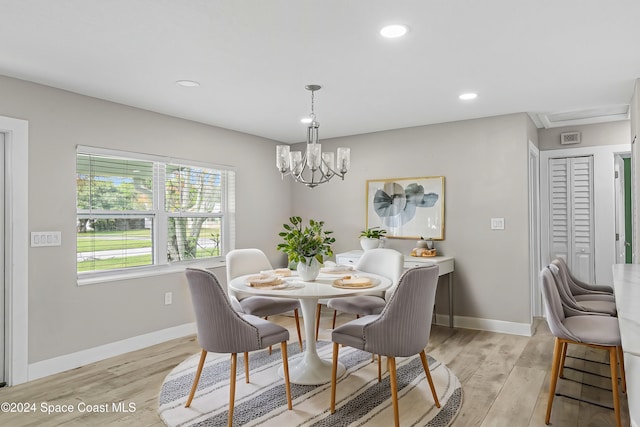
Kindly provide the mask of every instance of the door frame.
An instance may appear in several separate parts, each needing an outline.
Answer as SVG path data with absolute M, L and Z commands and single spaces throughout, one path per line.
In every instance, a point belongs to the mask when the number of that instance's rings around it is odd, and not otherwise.
M 541 269 L 541 265 L 540 242 L 541 238 L 540 229 L 540 151 L 531 140 L 528 144 L 528 172 L 529 176 L 528 180 L 529 190 L 529 243 L 531 306 L 531 322 L 533 318 L 543 316 L 541 294 L 538 276 Z
M 549 232 L 550 228 L 549 207 L 549 191 L 548 166 L 550 158 L 593 156 L 594 226 L 595 283 L 604 285 L 613 283 L 612 266 L 615 262 L 615 230 L 614 217 L 615 213 L 614 190 L 614 155 L 631 151 L 631 144 L 620 144 L 618 145 L 605 145 L 563 149 L 545 150 L 540 152 L 540 193 L 541 201 L 540 206 L 541 216 L 541 265 L 548 265 L 551 261 L 549 254 Z
M 24 120 L 0 116 L 0 130 L 5 136 L 5 315 L 5 380 L 10 386 L 28 381 L 28 259 L 29 253 L 28 216 L 28 121 Z

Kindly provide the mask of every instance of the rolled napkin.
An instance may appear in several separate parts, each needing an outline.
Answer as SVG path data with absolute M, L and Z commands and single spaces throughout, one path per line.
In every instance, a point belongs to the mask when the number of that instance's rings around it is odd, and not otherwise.
M 272 276 L 274 275 L 282 277 L 290 277 L 292 274 L 291 270 L 287 268 L 278 268 L 273 270 L 260 271 L 261 276 L 262 275 Z
M 259 275 L 251 276 L 247 278 L 247 284 L 252 287 L 269 287 L 279 285 L 283 283 L 283 280 L 279 277 L 274 275 L 260 274 Z
M 353 266 L 349 265 L 343 265 L 339 264 L 329 265 L 325 264 L 325 265 L 321 270 L 322 272 L 327 273 L 341 273 L 350 271 L 354 271 L 355 269 Z

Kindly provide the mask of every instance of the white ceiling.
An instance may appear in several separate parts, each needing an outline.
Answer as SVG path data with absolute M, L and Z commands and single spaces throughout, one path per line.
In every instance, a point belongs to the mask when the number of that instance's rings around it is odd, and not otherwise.
M 598 109 L 630 103 L 634 82 L 640 75 L 640 0 L 597 0 L 267 0 L 0 0 L 0 74 L 27 80 L 99 98 L 290 143 L 303 140 L 307 131 L 299 119 L 310 112 L 310 95 L 303 86 L 312 83 L 324 86 L 315 96 L 321 138 L 326 138 L 518 112 L 559 113 Z M 377 31 L 388 23 L 406 23 L 411 31 L 402 39 L 384 40 Z M 192 79 L 202 83 L 198 88 L 178 87 L 175 80 Z M 459 101 L 458 94 L 470 91 L 479 93 L 476 101 Z

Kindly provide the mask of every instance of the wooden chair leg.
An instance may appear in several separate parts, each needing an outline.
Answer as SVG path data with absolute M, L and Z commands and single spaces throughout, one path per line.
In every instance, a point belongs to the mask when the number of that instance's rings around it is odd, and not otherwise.
M 318 340 L 319 332 L 320 320 L 321 314 L 322 304 L 318 303 L 317 305 L 316 314 L 316 322 L 315 337 L 316 341 Z
M 335 329 L 336 325 L 337 310 L 334 310 L 332 326 L 332 329 Z
M 236 378 L 237 353 L 231 353 L 231 361 L 230 384 L 229 406 L 228 423 L 228 427 L 232 427 L 235 398 Z
M 201 356 L 199 362 L 196 374 L 194 378 L 193 384 L 187 401 L 184 407 L 189 407 L 194 397 L 197 387 L 202 371 L 205 360 L 206 359 L 207 351 L 203 349 L 201 352 Z
M 268 347 L 269 355 L 273 354 L 272 353 L 272 346 L 270 346 Z M 264 319 L 267 320 L 268 320 L 268 316 L 265 316 Z
M 620 369 L 621 382 L 622 390 L 623 393 L 626 393 L 626 378 L 624 362 L 624 357 L 623 350 L 621 346 L 617 346 L 617 352 Z
M 244 356 L 245 376 L 245 382 L 248 383 L 250 382 L 249 373 L 249 357 L 248 352 L 244 352 Z
M 545 420 L 545 424 L 549 425 L 553 401 L 554 396 L 556 388 L 559 371 L 560 366 L 561 356 L 563 352 L 563 343 L 557 338 L 555 338 L 554 352 L 553 357 L 551 374 L 549 392 L 546 415 Z
M 298 309 L 295 309 L 294 312 L 295 321 L 296 325 L 298 338 L 299 342 L 300 349 L 301 351 L 303 350 L 301 333 L 300 326 Z
M 394 357 L 387 357 L 388 367 L 390 378 L 390 383 L 392 398 L 393 407 L 394 415 L 394 423 L 395 427 L 399 427 L 399 414 L 398 401 L 397 384 L 396 365 Z
M 426 377 L 432 393 L 436 407 L 440 409 L 440 405 L 430 372 L 426 355 L 424 349 L 420 354 L 421 359 L 423 367 L 425 371 Z
M 378 382 L 381 382 L 382 378 L 381 360 L 382 355 L 378 355 Z
M 620 406 L 618 388 L 618 371 L 617 364 L 618 366 L 617 355 L 618 351 L 617 347 L 610 347 L 609 351 L 610 357 L 610 368 L 612 384 L 613 401 L 616 424 L 617 427 L 621 427 L 621 421 Z
M 333 345 L 332 371 L 331 382 L 331 394 L 330 413 L 333 414 L 335 413 L 336 389 L 338 358 L 339 348 L 339 344 L 334 342 Z
M 566 357 L 567 350 L 568 346 L 568 343 L 564 342 L 563 341 L 562 348 L 561 359 L 560 363 L 559 374 L 559 378 L 564 378 L 564 368 Z
M 283 362 L 283 370 L 285 383 L 286 393 L 288 405 L 288 409 L 291 410 L 292 408 L 292 404 L 290 384 L 289 373 L 288 361 L 287 348 L 287 344 L 284 340 L 281 344 L 281 350 Z

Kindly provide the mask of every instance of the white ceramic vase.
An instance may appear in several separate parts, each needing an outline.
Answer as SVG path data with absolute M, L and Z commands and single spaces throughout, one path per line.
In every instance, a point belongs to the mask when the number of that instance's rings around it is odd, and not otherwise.
M 299 262 L 297 266 L 297 271 L 300 278 L 304 281 L 314 281 L 319 274 L 320 270 L 320 264 L 314 256 L 313 258 L 309 258 Z
M 366 251 L 367 250 L 374 249 L 379 247 L 381 242 L 381 239 L 370 238 L 364 237 L 360 237 L 360 242 L 362 249 Z

